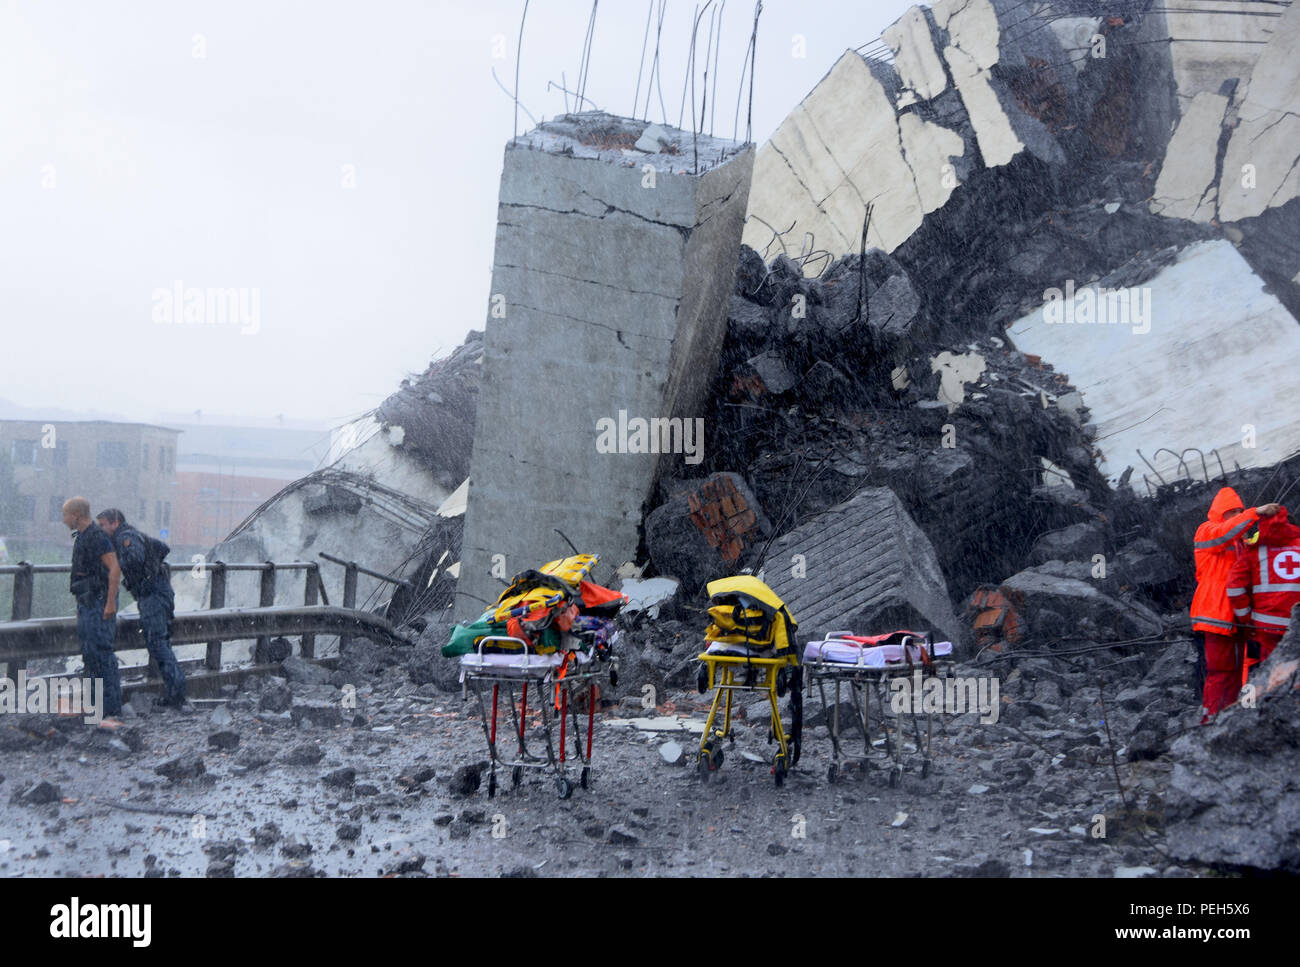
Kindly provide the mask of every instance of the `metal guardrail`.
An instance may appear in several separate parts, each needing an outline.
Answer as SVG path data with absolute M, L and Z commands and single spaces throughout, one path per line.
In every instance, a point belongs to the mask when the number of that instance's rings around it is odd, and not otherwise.
M 262 646 L 274 635 L 301 636 L 301 655 L 314 659 L 316 634 L 338 635 L 342 646 L 355 634 L 403 644 L 411 643 L 383 617 L 356 608 L 357 574 L 363 574 L 391 584 L 410 587 L 408 582 L 323 553 L 319 556 L 344 567 L 344 591 L 341 606 L 331 606 L 316 562 L 201 562 L 192 566 L 210 577 L 207 610 L 176 613 L 171 638 L 173 644 L 208 643 L 203 665 L 211 673 L 221 672 L 223 642 L 256 638 Z M 70 573 L 71 564 L 20 564 L 0 566 L 0 576 L 11 575 L 14 580 L 11 620 L 0 623 L 0 661 L 7 664 L 10 678 L 32 658 L 71 656 L 81 654 L 75 616 L 31 619 L 35 574 Z M 226 608 L 228 573 L 236 571 L 260 571 L 257 608 Z M 274 606 L 278 571 L 305 571 L 303 606 Z M 138 615 L 118 615 L 114 650 L 134 650 L 147 648 Z
M 213 640 L 239 640 L 281 635 L 354 633 L 402 644 L 411 643 L 384 618 L 367 612 L 325 605 L 241 609 L 237 608 L 177 613 L 174 618 L 171 637 L 173 644 L 190 644 Z M 0 661 L 13 662 L 35 658 L 73 656 L 81 653 L 75 616 L 0 623 Z M 117 618 L 115 650 L 145 649 L 146 645 L 138 614 Z

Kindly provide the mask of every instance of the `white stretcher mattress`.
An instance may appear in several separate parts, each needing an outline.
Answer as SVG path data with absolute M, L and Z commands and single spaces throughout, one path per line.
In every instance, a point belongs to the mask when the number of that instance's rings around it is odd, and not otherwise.
M 543 677 L 561 664 L 566 653 L 558 652 L 548 654 L 522 653 L 475 653 L 460 655 L 461 674 L 460 681 L 464 682 L 466 672 L 483 672 L 514 677 Z M 586 665 L 592 660 L 590 655 L 580 651 L 575 651 L 577 664 Z
M 738 643 L 734 644 L 706 640 L 706 646 L 705 653 L 715 655 L 764 659 L 770 659 L 778 657 L 771 645 L 764 649 L 752 648 L 746 645 Z
M 839 639 L 826 639 L 807 643 L 803 656 L 805 662 L 822 662 L 854 665 L 870 668 L 880 668 L 903 663 L 905 659 L 903 645 L 889 644 L 868 647 L 856 642 Z M 931 653 L 934 658 L 951 657 L 952 651 L 951 641 L 932 642 Z M 908 656 L 914 664 L 922 661 L 919 645 L 907 645 Z

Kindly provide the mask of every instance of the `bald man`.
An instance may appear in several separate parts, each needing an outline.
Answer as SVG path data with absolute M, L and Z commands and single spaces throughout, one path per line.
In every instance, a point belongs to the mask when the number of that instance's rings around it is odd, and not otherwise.
M 122 694 L 117 660 L 113 648 L 116 630 L 117 596 L 121 573 L 112 542 L 91 517 L 89 502 L 83 497 L 74 497 L 65 502 L 62 509 L 63 523 L 76 533 L 73 551 L 70 590 L 77 599 L 77 627 L 87 676 L 102 680 L 104 684 L 104 716 L 114 721 L 122 712 Z

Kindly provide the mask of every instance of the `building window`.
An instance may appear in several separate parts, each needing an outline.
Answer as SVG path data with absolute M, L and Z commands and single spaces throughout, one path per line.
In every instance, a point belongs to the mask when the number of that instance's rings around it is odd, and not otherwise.
M 141 499 L 139 503 L 139 511 L 137 519 L 142 522 L 147 519 L 147 501 Z
M 51 496 L 49 499 L 49 522 L 58 522 L 62 520 L 62 507 L 65 501 L 64 496 Z
M 126 442 L 100 442 L 97 447 L 97 467 L 103 469 L 125 469 L 128 465 L 128 452 Z
M 160 446 L 158 449 L 158 472 L 161 473 L 165 471 L 165 464 L 164 466 L 165 455 L 164 448 Z
M 64 442 L 57 442 L 52 455 L 52 463 L 55 468 L 66 468 L 68 465 L 68 445 Z
M 163 528 L 170 528 L 170 502 L 164 502 L 163 521 Z
M 142 447 L 141 468 L 143 472 L 149 470 L 149 448 L 148 444 L 143 444 Z
M 167 456 L 167 472 L 169 473 L 174 472 L 174 449 L 170 447 L 166 448 Z
M 18 502 L 18 520 L 36 522 L 36 497 L 24 495 L 19 495 Z
M 38 440 L 14 440 L 11 447 L 11 463 L 15 466 L 34 466 L 37 462 L 37 454 Z

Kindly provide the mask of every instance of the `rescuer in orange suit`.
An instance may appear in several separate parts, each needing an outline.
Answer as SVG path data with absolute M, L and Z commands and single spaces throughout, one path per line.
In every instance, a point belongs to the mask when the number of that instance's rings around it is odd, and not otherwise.
M 1289 628 L 1291 611 L 1300 600 L 1300 528 L 1288 521 L 1284 506 L 1271 516 L 1261 516 L 1257 531 L 1252 527 L 1245 539 L 1246 547 L 1238 556 L 1229 574 L 1226 593 L 1232 605 L 1235 621 L 1248 627 L 1246 637 L 1259 646 L 1256 654 L 1249 654 L 1249 664 L 1266 660 Z M 1243 683 L 1249 667 L 1242 667 Z
M 1228 577 L 1239 552 L 1245 549 L 1243 538 L 1258 518 L 1271 516 L 1279 510 L 1279 504 L 1269 504 L 1246 510 L 1234 489 L 1226 487 L 1220 489 L 1212 501 L 1206 521 L 1195 532 L 1194 547 L 1197 585 L 1190 611 L 1194 631 L 1203 632 L 1206 670 L 1203 692 L 1204 722 L 1236 699 L 1240 686 L 1242 654 L 1245 639 L 1237 627 L 1227 593 Z

